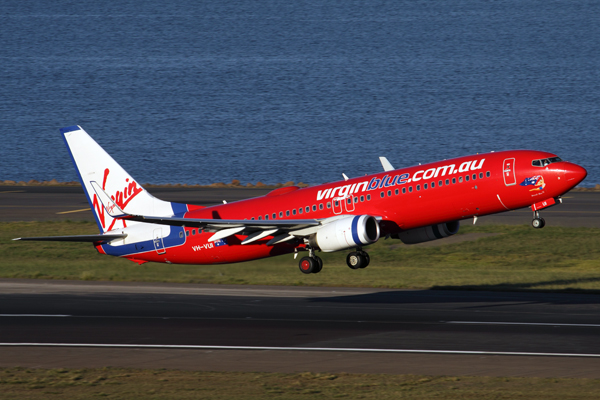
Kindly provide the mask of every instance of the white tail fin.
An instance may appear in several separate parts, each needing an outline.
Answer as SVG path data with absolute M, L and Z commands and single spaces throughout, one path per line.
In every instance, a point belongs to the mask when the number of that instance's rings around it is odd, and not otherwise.
M 154 197 L 143 188 L 101 147 L 79 126 L 70 126 L 61 130 L 77 171 L 91 207 L 99 227 L 102 233 L 138 223 L 114 219 L 108 214 L 99 200 L 92 184 L 94 182 L 107 193 L 118 207 L 128 213 L 135 214 L 158 216 L 170 216 L 187 211 L 187 207 L 181 204 L 162 201 Z

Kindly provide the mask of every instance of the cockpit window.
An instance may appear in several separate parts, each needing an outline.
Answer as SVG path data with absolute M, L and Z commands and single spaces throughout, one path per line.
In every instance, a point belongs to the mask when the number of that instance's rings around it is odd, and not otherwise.
M 550 158 L 537 160 L 533 160 L 532 162 L 532 166 L 540 167 L 544 167 L 552 163 L 559 162 L 563 160 L 559 157 L 552 157 Z

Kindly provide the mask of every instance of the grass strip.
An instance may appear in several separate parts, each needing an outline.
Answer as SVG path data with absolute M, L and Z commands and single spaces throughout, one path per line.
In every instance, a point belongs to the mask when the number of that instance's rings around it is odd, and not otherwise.
M 251 373 L 229 372 L 199 372 L 172 370 L 149 370 L 108 368 L 93 369 L 56 369 L 0 368 L 0 391 L 2 399 L 87 399 L 94 398 L 127 399 L 138 398 L 151 399 L 292 399 L 335 398 L 386 400 L 402 398 L 419 399 L 566 399 L 600 399 L 600 379 L 576 379 L 464 377 L 405 375 L 342 374 L 315 373 Z
M 405 245 L 397 240 L 382 240 L 367 248 L 371 257 L 371 265 L 363 270 L 350 270 L 345 263 L 346 252 L 320 253 L 325 265 L 322 273 L 305 275 L 300 272 L 292 255 L 283 256 L 243 263 L 223 265 L 175 265 L 148 263 L 140 266 L 127 260 L 98 254 L 91 244 L 55 242 L 13 242 L 14 237 L 97 233 L 97 228 L 92 222 L 0 222 L 0 278 L 27 278 L 232 284 L 332 286 L 427 289 L 526 290 L 600 292 L 600 228 L 572 228 L 548 226 L 543 229 L 535 230 L 528 226 L 489 225 L 461 227 L 460 233 L 451 238 L 417 245 Z

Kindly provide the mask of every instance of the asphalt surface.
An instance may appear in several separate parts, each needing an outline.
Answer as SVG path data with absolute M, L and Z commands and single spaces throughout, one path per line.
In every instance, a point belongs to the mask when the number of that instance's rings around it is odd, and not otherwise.
M 65 220 L 82 220 L 95 221 L 82 188 L 78 186 L 67 187 L 63 186 L 0 186 L 0 221 Z M 600 227 L 600 192 L 570 192 L 564 196 L 564 203 L 541 211 L 541 215 L 546 219 L 547 226 L 592 227 Z M 263 195 L 272 189 L 236 188 L 196 188 L 174 187 L 157 187 L 148 189 L 155 196 L 163 200 L 207 206 L 222 203 L 223 199 L 230 202 Z M 478 224 L 494 223 L 505 224 L 530 224 L 533 212 L 527 208 L 479 218 Z
M 11 280 L 0 281 L 0 366 L 55 367 L 95 367 L 112 366 L 226 371 L 400 373 L 443 375 L 574 377 L 600 378 L 600 296 L 594 295 L 441 291 L 409 291 L 366 289 L 133 284 Z M 0 221 L 53 220 L 94 220 L 81 187 L 46 187 L 0 186 Z M 565 203 L 541 212 L 548 225 L 600 227 L 600 192 L 572 192 L 563 197 Z M 164 200 L 206 205 L 264 195 L 269 189 L 152 188 L 150 193 Z M 527 224 L 531 219 L 531 211 L 526 209 L 480 218 L 478 223 Z M 101 347 L 97 345 L 125 345 L 134 347 Z M 81 347 L 66 347 L 73 344 L 85 345 Z
M 0 366 L 61 367 L 128 366 L 150 368 L 176 368 L 198 370 L 275 371 L 289 372 L 308 371 L 508 376 L 600 377 L 600 295 L 391 290 L 350 288 L 255 287 L 197 285 L 0 280 Z M 65 344 L 110 345 L 225 346 L 221 348 L 130 348 L 64 347 Z M 10 346 L 35 342 L 37 346 Z M 61 343 L 63 347 L 42 346 Z M 244 351 L 233 346 L 247 346 Z

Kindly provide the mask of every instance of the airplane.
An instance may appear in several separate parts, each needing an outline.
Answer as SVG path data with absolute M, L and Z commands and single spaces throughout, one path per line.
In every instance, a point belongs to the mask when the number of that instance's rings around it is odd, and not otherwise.
M 399 239 L 407 245 L 445 238 L 458 232 L 461 220 L 470 219 L 475 223 L 478 217 L 527 207 L 533 211 L 532 227 L 543 228 L 546 222 L 540 215 L 540 210 L 562 203 L 561 196 L 585 179 L 588 171 L 549 152 L 526 150 L 499 151 L 466 156 L 396 170 L 384 156 L 380 158 L 384 172 L 349 179 L 344 173 L 344 180 L 305 188 L 290 186 L 275 189 L 264 196 L 206 207 L 163 201 L 154 197 L 135 180 L 79 126 L 70 126 L 61 130 L 101 234 L 66 236 L 18 238 L 13 240 L 45 240 L 91 242 L 100 253 L 125 258 L 137 263 L 156 262 L 179 264 L 219 264 L 240 262 L 281 255 L 307 251 L 308 255 L 299 260 L 299 270 L 306 274 L 321 272 L 324 261 L 315 253 L 351 250 L 345 260 L 351 269 L 366 268 L 371 260 L 363 247 L 377 242 L 381 237 Z

